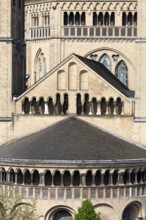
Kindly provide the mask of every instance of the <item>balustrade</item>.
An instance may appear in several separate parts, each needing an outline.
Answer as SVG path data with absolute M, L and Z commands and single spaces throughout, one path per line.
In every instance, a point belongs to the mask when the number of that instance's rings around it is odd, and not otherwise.
M 63 25 L 62 30 L 62 37 L 78 37 L 78 38 L 82 37 L 89 38 L 99 38 L 101 37 L 106 38 L 106 37 L 110 38 L 114 37 L 119 38 L 132 38 L 137 36 L 137 28 L 135 27 L 114 27 L 110 26 L 106 27 L 107 26 L 103 27 L 102 25 L 102 27 L 86 26 L 80 27 L 82 26 L 70 26 L 64 27 Z
M 30 31 L 30 39 L 32 39 L 45 38 L 50 37 L 50 26 L 45 26 L 47 27 L 39 27 L 31 28 Z
M 62 26 L 62 32 L 61 37 L 70 38 L 76 37 L 81 38 L 113 38 L 111 37 L 118 38 L 135 38 L 137 35 L 137 27 L 135 26 L 131 26 L 127 27 L 123 26 L 120 27 L 116 26 L 97 26 Z M 30 31 L 30 39 L 39 39 L 48 38 L 51 36 L 50 31 L 51 33 L 50 26 L 46 26 L 48 27 L 39 27 L 31 28 Z
M 74 199 L 80 199 L 78 200 L 86 199 L 88 198 L 97 200 L 100 199 L 104 199 L 129 198 L 133 198 L 146 195 L 146 185 L 144 184 L 135 185 L 137 184 L 129 186 L 117 186 L 97 187 L 94 186 L 90 187 L 69 187 L 71 188 L 65 187 L 48 187 L 38 186 L 34 187 L 28 186 L 24 186 L 16 185 L 18 186 L 13 186 L 14 192 L 18 195 L 23 195 L 24 198 L 31 199 L 33 198 L 38 199 L 48 200 L 49 199 L 57 200 L 62 199 L 60 200 L 67 199 L 69 200 Z M 3 189 L 8 189 L 12 190 L 12 186 L 4 185 L 3 184 Z

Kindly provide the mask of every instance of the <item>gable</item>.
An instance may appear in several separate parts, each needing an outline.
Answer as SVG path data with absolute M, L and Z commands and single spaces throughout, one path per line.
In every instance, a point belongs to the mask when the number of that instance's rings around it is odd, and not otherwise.
M 71 55 L 68 59 L 65 60 L 53 70 L 49 73 L 37 83 L 26 91 L 23 95 L 19 97 L 16 103 L 17 106 L 21 106 L 20 105 L 26 97 L 31 101 L 34 97 L 37 101 L 43 98 L 46 102 L 51 96 L 53 103 L 57 102 L 57 93 L 64 98 L 65 94 L 69 97 L 69 102 L 76 104 L 77 95 L 81 94 L 81 100 L 84 100 L 86 95 L 88 95 L 90 101 L 96 98 L 96 101 L 100 101 L 103 97 L 107 100 L 113 99 L 116 100 L 119 98 L 124 101 L 128 105 L 129 101 L 125 95 L 129 96 L 131 91 L 122 86 L 120 82 L 113 76 L 110 72 L 106 72 L 106 68 L 102 68 L 102 64 L 95 69 L 95 66 L 92 67 L 88 62 L 86 63 L 79 56 L 75 55 Z M 72 111 L 76 114 L 75 110 Z M 107 73 L 110 76 L 106 76 Z M 110 82 L 106 81 L 109 79 Z M 88 61 L 88 59 L 84 58 L 85 59 Z

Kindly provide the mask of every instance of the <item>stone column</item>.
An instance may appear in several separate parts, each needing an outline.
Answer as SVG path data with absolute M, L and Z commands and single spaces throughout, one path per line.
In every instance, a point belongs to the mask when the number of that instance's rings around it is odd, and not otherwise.
M 7 171 L 6 174 L 6 183 L 10 183 L 10 171 Z
M 100 101 L 97 101 L 97 111 L 96 115 L 101 115 L 101 114 Z
M 17 170 L 15 173 L 15 184 L 17 184 Z
M 123 182 L 123 178 L 124 170 L 120 170 L 118 174 L 118 185 L 125 184 Z
M 92 109 L 92 101 L 89 101 L 89 115 L 90 115 L 94 114 L 92 112 L 93 107 Z
M 86 175 L 84 174 L 80 174 L 81 176 L 81 184 L 82 186 L 86 186 Z
M 48 104 L 46 100 L 44 103 L 45 110 L 44 108 L 44 113 L 45 115 L 48 114 Z
M 109 102 L 106 102 L 106 115 L 109 115 L 109 104 L 108 106 Z
M 24 111 L 24 102 L 22 100 L 22 114 L 24 115 L 25 114 Z
M 30 109 L 29 114 L 32 114 L 32 101 L 30 101 Z
M 117 106 L 115 101 L 114 103 L 114 110 L 113 115 L 117 115 Z
M 40 173 L 40 184 L 38 185 L 43 185 L 44 186 L 45 185 L 44 180 L 44 173 Z
M 124 115 L 124 101 L 122 101 L 122 110 L 121 115 Z

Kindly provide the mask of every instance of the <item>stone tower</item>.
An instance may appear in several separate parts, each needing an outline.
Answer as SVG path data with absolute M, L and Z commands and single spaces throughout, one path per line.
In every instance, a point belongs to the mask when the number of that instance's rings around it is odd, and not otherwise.
M 0 57 L 0 87 L 1 93 L 0 106 L 0 113 L 1 121 L 6 120 L 11 117 L 13 110 L 13 99 L 24 91 L 25 87 L 25 79 L 24 75 L 25 71 L 25 54 L 24 31 L 24 0 L 6 0 L 4 1 L 0 0 Z

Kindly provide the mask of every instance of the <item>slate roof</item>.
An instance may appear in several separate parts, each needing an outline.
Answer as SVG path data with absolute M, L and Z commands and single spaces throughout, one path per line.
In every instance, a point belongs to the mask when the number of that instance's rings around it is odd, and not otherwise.
M 39 160 L 106 160 L 129 159 L 135 159 L 146 158 L 146 150 L 143 149 L 131 143 L 127 142 L 101 130 L 83 121 L 73 117 L 71 117 L 61 121 L 54 125 L 46 129 L 21 139 L 0 147 L 0 161 L 2 158 L 7 159 L 16 159 Z
M 129 90 L 125 85 L 110 72 L 104 65 L 99 62 L 83 57 L 76 54 L 73 54 L 84 63 L 90 68 L 104 79 L 114 87 L 127 97 L 134 97 L 135 94 L 134 91 Z

